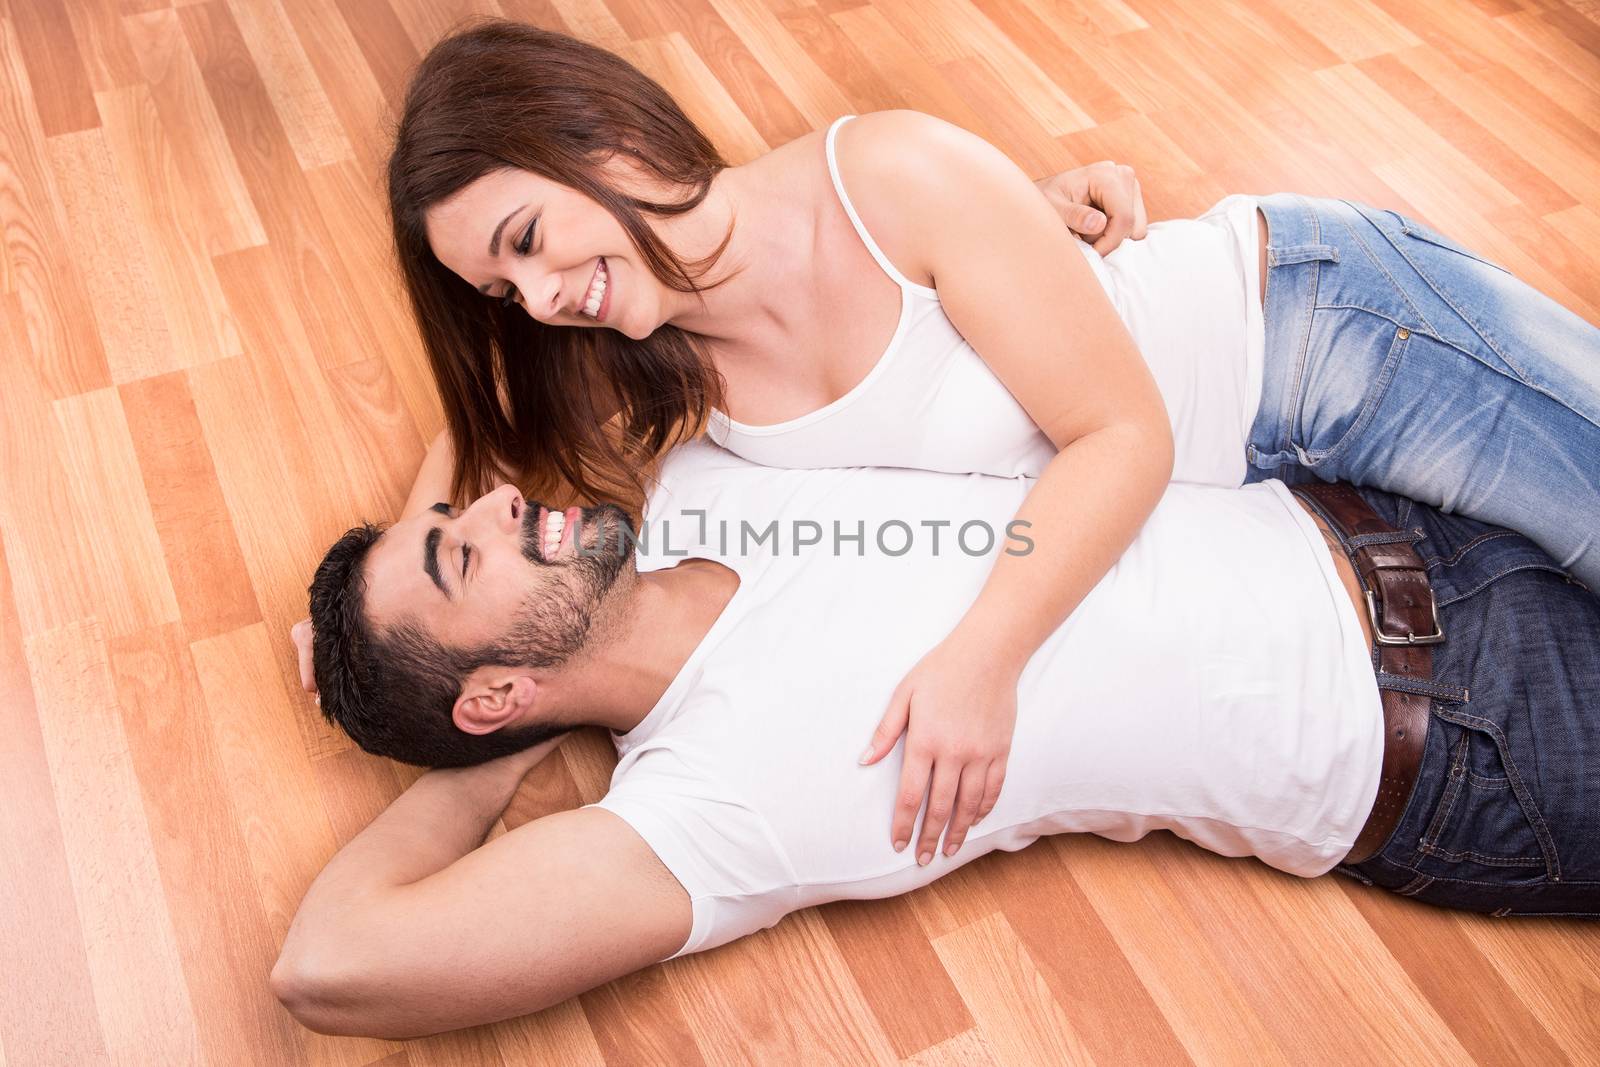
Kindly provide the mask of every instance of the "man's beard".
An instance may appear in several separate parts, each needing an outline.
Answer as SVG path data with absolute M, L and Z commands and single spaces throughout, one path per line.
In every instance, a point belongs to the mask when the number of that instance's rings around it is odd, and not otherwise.
M 531 503 L 523 511 L 521 551 L 532 565 L 544 570 L 549 580 L 541 591 L 523 604 L 497 651 L 506 657 L 497 661 L 550 670 L 568 661 L 590 642 L 595 616 L 626 566 L 632 565 L 635 553 L 633 522 L 627 512 L 611 504 L 581 509 L 574 537 L 579 539 L 571 555 L 546 562 L 542 554 L 543 527 L 537 520 L 542 507 Z

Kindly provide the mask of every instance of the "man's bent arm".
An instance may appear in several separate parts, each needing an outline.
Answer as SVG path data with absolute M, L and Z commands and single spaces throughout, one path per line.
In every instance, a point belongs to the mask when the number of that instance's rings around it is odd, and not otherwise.
M 302 918 L 323 902 L 347 901 L 419 881 L 480 846 L 513 797 L 525 774 L 562 740 L 556 738 L 528 749 L 472 767 L 428 770 L 336 854 L 309 888 L 289 935 L 291 941 Z
M 521 753 L 472 768 L 428 771 L 335 857 L 312 884 L 293 922 L 272 975 L 273 990 L 301 1023 L 322 1032 L 406 1038 L 486 1022 L 542 1008 L 672 954 L 688 936 L 691 918 L 688 895 L 633 830 L 610 812 L 592 807 L 547 815 L 478 848 L 536 757 Z
M 416 882 L 480 846 L 509 803 L 526 772 L 557 742 L 552 742 L 469 768 L 428 770 L 332 858 L 309 887 L 290 926 L 273 975 L 274 988 L 284 985 L 292 973 L 320 966 L 316 958 L 335 950 L 341 936 L 351 932 L 351 919 L 369 914 L 385 892 Z

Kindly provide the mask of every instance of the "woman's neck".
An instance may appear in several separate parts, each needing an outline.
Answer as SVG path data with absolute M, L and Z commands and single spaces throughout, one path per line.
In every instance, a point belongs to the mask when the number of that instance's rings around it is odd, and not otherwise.
M 747 164 L 719 171 L 706 198 L 697 209 L 677 219 L 663 221 L 663 235 L 683 260 L 690 261 L 712 253 L 732 222 L 734 231 L 725 250 L 708 272 L 707 283 L 727 277 L 728 281 L 702 294 L 669 292 L 668 323 L 706 338 L 723 354 L 781 350 L 781 339 L 790 334 L 797 319 L 797 293 L 805 293 L 815 265 L 816 210 L 814 193 L 783 167 L 782 149 Z

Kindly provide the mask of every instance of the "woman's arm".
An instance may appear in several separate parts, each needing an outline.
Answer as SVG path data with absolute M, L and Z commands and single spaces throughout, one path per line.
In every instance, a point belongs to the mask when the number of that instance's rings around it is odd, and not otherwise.
M 450 492 L 454 463 L 454 449 L 448 430 L 441 430 L 429 446 L 401 512 L 400 519 L 406 519 L 440 502 L 450 502 Z
M 944 312 L 1058 449 L 1017 512 L 1035 546 L 1025 555 L 1000 554 L 981 592 L 957 627 L 916 665 L 899 687 L 863 761 L 881 759 L 904 729 L 908 737 L 890 839 L 907 843 L 927 789 L 928 806 L 916 854 L 930 856 L 949 821 L 946 855 L 958 848 L 971 824 L 989 811 L 1000 791 L 1015 718 L 1017 680 L 1029 659 L 1126 549 L 1162 495 L 1173 470 L 1173 441 L 1165 403 L 1137 346 L 1050 204 L 1011 160 L 980 137 L 935 117 L 908 110 L 873 114 L 879 128 L 851 139 L 857 173 L 870 173 L 869 188 L 894 188 L 901 242 L 934 280 Z

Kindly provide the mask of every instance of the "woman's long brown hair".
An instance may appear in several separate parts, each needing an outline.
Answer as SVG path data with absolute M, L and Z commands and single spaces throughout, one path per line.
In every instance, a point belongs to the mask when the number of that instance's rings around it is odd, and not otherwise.
M 561 33 L 503 20 L 476 23 L 440 41 L 425 57 L 410 82 L 388 166 L 388 193 L 397 256 L 454 444 L 453 496 L 467 500 L 491 487 L 499 470 L 513 472 L 530 494 L 575 491 L 582 498 L 617 500 L 637 510 L 647 489 L 648 471 L 663 451 L 701 430 L 711 407 L 719 403 L 721 382 L 695 336 L 666 324 L 640 342 L 612 329 L 551 326 L 484 296 L 438 261 L 427 240 L 424 212 L 484 175 L 507 167 L 526 170 L 590 196 L 617 218 L 656 277 L 677 292 L 703 292 L 696 280 L 727 246 L 732 226 L 713 253 L 686 266 L 657 236 L 643 215 L 676 216 L 700 205 L 726 161 L 660 85 L 615 54 Z M 690 194 L 674 204 L 625 196 L 607 184 L 599 166 L 619 153 L 637 163 L 644 172 Z

